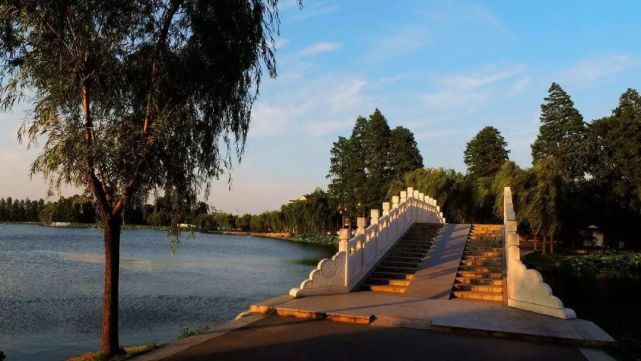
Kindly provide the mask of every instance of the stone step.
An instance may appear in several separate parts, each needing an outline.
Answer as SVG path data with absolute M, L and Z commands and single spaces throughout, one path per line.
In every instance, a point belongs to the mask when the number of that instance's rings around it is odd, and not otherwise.
M 390 254 L 389 258 L 394 257 L 394 258 L 399 257 L 412 258 L 416 258 L 423 259 L 428 254 L 425 252 L 408 252 L 394 251 Z
M 466 246 L 465 251 L 466 252 L 474 252 L 472 253 L 479 252 L 498 252 L 502 253 L 503 249 L 502 247 L 484 247 L 470 246 Z
M 502 260 L 495 261 L 485 260 L 474 260 L 464 259 L 461 261 L 462 265 L 469 266 L 478 266 L 493 267 L 497 267 L 502 268 L 503 264 Z
M 393 266 L 381 266 L 377 268 L 377 271 L 390 272 L 402 272 L 411 273 L 415 272 L 417 267 L 413 267 Z
M 420 263 L 423 259 L 425 257 L 417 256 L 412 257 L 394 256 L 391 255 L 385 259 L 386 261 L 397 262 L 409 262 Z
M 401 250 L 410 251 L 415 252 L 413 251 L 421 252 L 425 252 L 429 251 L 430 247 L 420 246 L 419 246 L 399 245 L 394 247 L 394 250 Z
M 403 286 L 381 285 L 372 285 L 368 287 L 370 290 L 375 292 L 392 293 L 405 293 L 407 288 L 407 287 Z
M 371 277 L 366 280 L 366 284 L 381 284 L 395 286 L 409 286 L 411 282 L 410 280 L 404 279 L 395 279 L 383 278 Z
M 398 279 L 413 280 L 414 278 L 414 274 L 412 273 L 397 272 L 387 271 L 381 271 L 377 270 L 373 273 L 372 273 L 371 277 L 375 278 L 379 278 Z
M 465 284 L 480 285 L 491 285 L 502 286 L 503 284 L 503 279 L 497 279 L 477 277 L 456 277 L 456 282 Z
M 503 279 L 503 273 L 501 272 L 477 272 L 458 270 L 458 277 L 481 278 L 502 279 Z
M 502 259 L 503 254 L 502 250 L 500 251 L 466 251 L 468 250 L 464 251 L 464 256 L 486 257 L 501 257 Z
M 455 298 L 459 299 L 474 300 L 478 300 L 499 302 L 503 302 L 503 293 L 487 292 L 461 291 L 453 291 L 452 294 Z
M 503 267 L 501 266 L 486 266 L 466 265 L 461 265 L 459 268 L 460 271 L 482 272 L 503 272 Z
M 464 255 L 462 260 L 471 261 L 477 261 L 498 262 L 503 262 L 503 257 L 501 256 L 493 256 L 473 255 Z
M 381 265 L 381 267 L 411 267 L 415 268 L 418 267 L 421 262 L 407 261 L 398 261 L 386 259 Z
M 480 292 L 485 292 L 502 293 L 503 291 L 502 285 L 480 285 L 465 283 L 455 283 L 454 286 L 455 290 L 465 291 Z

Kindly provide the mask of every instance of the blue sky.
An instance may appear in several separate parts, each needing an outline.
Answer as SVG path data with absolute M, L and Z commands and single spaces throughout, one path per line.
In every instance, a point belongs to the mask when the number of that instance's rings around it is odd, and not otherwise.
M 635 1 L 535 1 L 339 1 L 307 0 L 302 10 L 292 2 L 281 3 L 281 32 L 278 42 L 277 62 L 280 77 L 263 81 L 259 100 L 255 104 L 246 150 L 241 164 L 234 167 L 230 192 L 226 174 L 216 184 L 208 202 L 218 209 L 238 213 L 276 209 L 283 203 L 319 186 L 326 187 L 331 144 L 340 135 L 348 135 L 357 116 L 369 114 L 379 107 L 392 126 L 404 125 L 415 133 L 426 167 L 446 167 L 464 171 L 463 152 L 466 142 L 485 125 L 497 126 L 507 140 L 511 158 L 525 168 L 531 164 L 530 146 L 538 131 L 539 107 L 552 81 L 557 81 L 568 91 L 587 121 L 609 114 L 621 93 L 628 87 L 641 88 L 641 51 L 639 47 L 641 2 Z M 16 131 L 24 112 L 23 106 L 8 114 L 0 114 L 0 162 L 4 166 L 0 178 L 0 194 L 33 198 L 46 196 L 46 187 L 39 175 L 29 180 L 28 167 L 38 150 L 28 150 L 16 142 Z

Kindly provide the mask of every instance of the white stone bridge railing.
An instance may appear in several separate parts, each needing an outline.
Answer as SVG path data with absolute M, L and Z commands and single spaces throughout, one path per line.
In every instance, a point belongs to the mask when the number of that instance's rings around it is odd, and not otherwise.
M 571 309 L 565 308 L 561 300 L 553 295 L 550 286 L 545 283 L 541 275 L 538 271 L 531 269 L 527 269 L 520 259 L 519 238 L 517 231 L 517 225 L 516 216 L 513 203 L 512 194 L 510 187 L 504 187 L 504 217 L 505 249 L 507 273 L 507 284 L 508 306 L 565 319 L 577 318 L 575 312 Z
M 414 223 L 445 223 L 445 219 L 435 199 L 425 195 L 410 187 L 399 195 L 392 197 L 392 203 L 386 202 L 382 204 L 382 216 L 379 217 L 379 209 L 371 209 L 370 225 L 366 225 L 366 218 L 360 216 L 357 220 L 356 235 L 350 239 L 349 230 L 341 229 L 339 236 L 339 251 L 330 259 L 322 259 L 318 265 L 301 284 L 299 288 L 290 289 L 290 295 L 296 297 L 325 294 L 330 294 L 350 292 L 365 278 L 391 248 L 409 229 Z

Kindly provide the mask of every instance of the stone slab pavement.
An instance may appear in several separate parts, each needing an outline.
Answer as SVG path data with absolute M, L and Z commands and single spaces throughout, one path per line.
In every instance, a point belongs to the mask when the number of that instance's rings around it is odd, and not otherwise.
M 285 310 L 287 315 L 296 315 L 296 311 L 300 312 L 299 317 L 316 318 L 323 318 L 323 314 L 343 315 L 342 319 L 370 319 L 373 326 L 395 326 L 488 335 L 515 338 L 534 339 L 555 342 L 569 343 L 587 346 L 599 346 L 613 342 L 612 338 L 594 323 L 580 319 L 566 320 L 509 307 L 495 303 L 437 299 L 425 299 L 365 291 L 342 294 L 293 298 L 282 296 L 252 306 L 252 311 L 266 313 Z M 313 316 L 314 312 L 321 316 Z
M 372 361 L 413 360 L 437 360 L 462 361 L 475 360 L 490 361 L 499 360 L 596 361 L 614 360 L 600 350 L 584 350 L 566 345 L 544 344 L 513 340 L 468 336 L 406 328 L 375 327 L 319 320 L 270 316 L 262 316 L 257 320 L 253 320 L 227 333 L 198 336 L 200 340 L 185 348 L 172 352 L 171 345 L 134 359 L 141 361 L 161 360 L 182 361 L 207 360 L 304 360 L 308 361 L 331 360 L 368 360 Z
M 469 224 L 444 224 L 434 241 L 426 258 L 419 266 L 412 282 L 406 291 L 404 295 L 410 297 L 417 297 L 433 299 L 449 299 L 452 287 L 454 283 L 460 262 L 471 227 Z

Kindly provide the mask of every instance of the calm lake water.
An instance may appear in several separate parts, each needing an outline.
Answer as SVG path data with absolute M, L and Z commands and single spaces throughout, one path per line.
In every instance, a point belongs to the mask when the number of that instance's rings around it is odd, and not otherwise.
M 250 303 L 285 293 L 304 279 L 311 269 L 310 260 L 330 256 L 330 250 L 270 239 L 196 233 L 192 238 L 184 236 L 175 257 L 171 255 L 166 233 L 147 230 L 124 230 L 122 235 L 120 289 L 120 341 L 123 346 L 153 342 L 175 341 L 180 328 L 215 324 L 229 320 L 249 307 Z M 98 349 L 103 273 L 102 233 L 98 230 L 50 228 L 34 225 L 16 225 L 0 224 L 0 348 L 7 356 L 7 360 L 61 360 L 73 355 Z

